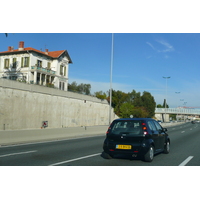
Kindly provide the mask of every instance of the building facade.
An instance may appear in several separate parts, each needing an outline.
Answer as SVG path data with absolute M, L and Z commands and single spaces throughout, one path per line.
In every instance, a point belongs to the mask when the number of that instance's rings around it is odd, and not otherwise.
M 57 88 L 61 90 L 67 91 L 68 85 L 68 72 L 69 66 L 72 62 L 67 50 L 54 51 L 49 52 L 46 48 L 45 52 L 29 47 L 25 48 L 23 40 L 19 44 L 18 49 L 15 49 L 11 46 L 9 46 L 7 51 L 0 52 L 0 78 L 5 78 L 7 79 L 20 81 L 32 84 L 36 84 L 41 85 Z

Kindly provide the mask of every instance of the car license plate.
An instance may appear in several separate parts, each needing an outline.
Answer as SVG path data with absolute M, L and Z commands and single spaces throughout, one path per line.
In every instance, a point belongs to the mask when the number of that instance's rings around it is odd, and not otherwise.
M 116 145 L 116 149 L 131 149 L 132 148 L 131 145 Z

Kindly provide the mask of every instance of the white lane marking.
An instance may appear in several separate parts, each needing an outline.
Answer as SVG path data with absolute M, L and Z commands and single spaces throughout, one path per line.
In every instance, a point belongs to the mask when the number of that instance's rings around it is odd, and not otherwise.
M 62 164 L 71 162 L 83 159 L 96 156 L 102 154 L 100 153 L 96 153 L 98 154 L 94 154 L 86 156 L 73 159 L 69 160 L 56 163 L 50 165 L 48 166 L 52 166 L 61 165 Z
M 34 150 L 32 151 L 22 152 L 9 154 L 1 155 L 0 156 L 0 157 L 4 157 L 16 155 L 24 154 L 36 152 L 36 150 Z
M 184 166 L 195 156 L 190 156 L 182 162 L 179 166 Z
M 180 132 L 182 133 L 186 132 L 184 131 Z

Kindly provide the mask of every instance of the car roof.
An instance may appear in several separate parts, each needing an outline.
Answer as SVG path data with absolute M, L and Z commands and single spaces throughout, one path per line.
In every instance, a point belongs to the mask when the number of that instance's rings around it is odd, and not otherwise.
M 154 119 L 150 118 L 121 118 L 113 120 L 116 121 L 127 121 L 127 120 L 131 121 L 135 121 L 138 120 L 136 121 L 141 120 L 146 121 L 148 120 L 152 120 L 156 121 Z

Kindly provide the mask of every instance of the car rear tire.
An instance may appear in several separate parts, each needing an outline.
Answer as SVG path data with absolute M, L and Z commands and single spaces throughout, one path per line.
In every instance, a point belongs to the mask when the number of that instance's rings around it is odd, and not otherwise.
M 154 157 L 154 147 L 151 145 L 148 152 L 144 155 L 144 161 L 148 162 L 152 162 Z
M 170 144 L 168 140 L 166 144 L 165 144 L 163 153 L 168 154 L 170 151 Z
M 101 155 L 101 157 L 103 157 L 105 159 L 111 159 L 113 157 L 107 153 L 104 151 L 103 151 Z

